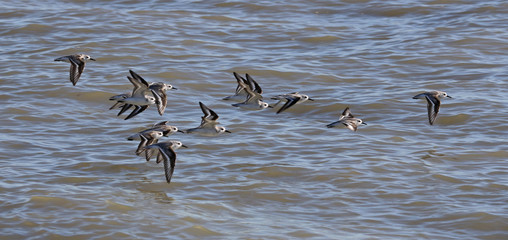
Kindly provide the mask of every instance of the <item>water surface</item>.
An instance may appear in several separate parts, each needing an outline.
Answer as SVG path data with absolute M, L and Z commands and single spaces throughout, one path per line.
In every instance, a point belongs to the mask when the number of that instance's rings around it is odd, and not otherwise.
M 204 239 L 500 239 L 508 238 L 508 197 L 507 96 L 508 4 L 504 1 L 344 1 L 260 1 L 247 3 L 239 1 L 149 1 L 141 4 L 134 1 L 5 1 L 0 12 L 0 76 L 1 130 L 0 141 L 1 239 L 164 239 L 171 238 Z M 162 166 L 135 156 L 136 142 L 127 141 L 126 137 L 159 121 L 167 120 L 182 129 L 198 126 L 201 115 L 200 100 L 219 114 L 221 123 L 234 133 L 213 138 L 181 134 L 172 135 L 170 139 L 180 140 L 190 148 L 177 150 L 177 166 L 170 185 L 165 182 Z M 126 78 L 130 68 L 151 82 L 168 82 L 179 89 L 169 92 L 167 113 L 160 117 L 154 107 L 127 121 L 116 116 L 117 110 L 110 110 L 109 96 L 131 91 L 132 87 Z M 307 94 L 317 101 L 299 104 L 280 114 L 275 109 L 248 111 L 235 108 L 221 98 L 233 94 L 236 86 L 233 71 L 251 74 L 263 88 L 265 98 L 296 91 Z M 454 98 L 444 100 L 434 126 L 428 125 L 425 101 L 411 99 L 414 95 L 427 90 L 443 90 Z M 53 58 L 77 53 L 89 54 L 98 61 L 88 63 L 76 87 L 69 82 L 68 63 L 54 62 Z M 327 129 L 325 125 L 336 120 L 346 106 L 369 124 L 354 132 L 341 128 Z

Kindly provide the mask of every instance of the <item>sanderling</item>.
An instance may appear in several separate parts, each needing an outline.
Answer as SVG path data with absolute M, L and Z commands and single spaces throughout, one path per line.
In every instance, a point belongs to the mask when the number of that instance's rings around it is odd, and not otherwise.
M 141 140 L 136 151 L 136 155 L 140 155 L 145 149 L 145 146 L 154 144 L 158 142 L 158 138 L 159 139 L 164 135 L 162 131 L 156 130 L 148 130 L 139 133 L 140 140 Z
M 116 101 L 116 103 L 108 110 L 111 110 L 115 108 L 123 106 L 123 103 L 119 102 L 119 100 L 122 100 L 131 97 L 131 93 L 123 93 L 125 94 L 121 94 L 113 96 L 108 99 L 111 101 Z
M 157 105 L 159 114 L 162 116 L 166 108 L 167 104 L 167 96 L 166 91 L 169 90 L 176 90 L 178 89 L 172 86 L 172 85 L 160 82 L 156 82 L 158 83 L 151 83 L 149 84 L 149 88 L 159 95 L 161 99 L 161 104 Z
M 166 137 L 176 132 L 184 132 L 180 130 L 175 126 L 167 125 L 168 123 L 168 121 L 163 121 L 153 125 L 152 127 L 141 131 L 128 137 L 127 140 L 131 141 L 134 140 L 141 140 L 141 136 L 140 135 L 146 132 L 153 131 L 151 130 L 161 131 L 165 137 Z
M 216 113 L 201 102 L 199 102 L 199 104 L 204 115 L 202 118 L 201 124 L 198 127 L 185 130 L 183 131 L 186 133 L 196 133 L 205 136 L 215 136 L 224 133 L 224 132 L 231 133 L 230 131 L 223 127 L 219 126 L 216 125 L 220 123 L 218 122 L 217 121 L 219 117 L 217 113 Z
M 246 98 L 248 94 L 247 93 L 245 89 L 245 87 L 249 85 L 249 82 L 244 78 L 239 75 L 235 72 L 233 72 L 238 84 L 234 95 L 222 98 L 224 99 L 222 100 L 242 100 Z
M 433 125 L 439 111 L 440 105 L 441 103 L 440 99 L 446 97 L 451 98 L 453 98 L 446 93 L 447 92 L 439 91 L 428 91 L 430 92 L 425 92 L 417 95 L 412 98 L 415 99 L 421 99 L 425 98 L 427 102 L 428 117 L 430 125 Z
M 139 87 L 138 91 L 140 91 L 139 95 L 144 94 L 144 95 L 151 91 L 155 98 L 160 98 L 160 100 L 157 104 L 158 111 L 161 116 L 165 110 L 167 103 L 167 97 L 166 90 L 174 90 L 178 89 L 172 86 L 172 85 L 160 82 L 155 82 L 149 83 L 145 80 L 139 75 L 133 71 L 129 70 L 132 77 L 128 77 L 131 82 L 135 86 Z
M 70 80 L 74 86 L 75 86 L 81 75 L 85 67 L 85 63 L 89 60 L 93 61 L 97 61 L 95 59 L 90 57 L 89 55 L 81 54 L 74 54 L 76 55 L 72 55 L 60 57 L 55 59 L 54 61 L 62 61 L 71 63 L 70 70 Z
M 262 94 L 263 92 L 261 88 L 257 82 L 247 73 L 245 74 L 246 76 L 247 82 L 251 90 L 259 94 Z
M 278 114 L 284 111 L 294 105 L 298 103 L 302 103 L 308 100 L 313 101 L 315 101 L 309 97 L 310 96 L 303 94 L 298 93 L 300 92 L 295 92 L 293 93 L 285 94 L 276 96 L 271 99 L 280 101 L 273 105 L 275 106 L 277 105 L 284 100 L 286 100 L 286 102 L 276 113 Z
M 242 86 L 247 93 L 247 96 L 245 101 L 243 102 L 232 104 L 232 106 L 253 110 L 261 110 L 266 108 L 271 107 L 267 102 L 262 101 L 262 95 L 261 95 L 263 92 L 261 88 L 258 83 L 253 80 L 250 76 L 251 75 L 246 74 L 248 84 L 242 81 L 238 81 L 238 84 L 242 85 Z
M 136 106 L 135 110 L 127 117 L 124 119 L 126 120 L 140 113 L 146 109 L 150 104 L 154 104 L 156 101 L 155 97 L 147 96 L 146 93 L 149 89 L 148 88 L 148 83 L 142 78 L 137 74 L 131 70 L 129 70 L 131 76 L 127 76 L 128 80 L 132 83 L 134 87 L 132 93 L 129 95 L 124 95 L 127 97 L 122 99 L 122 95 L 117 95 L 112 97 L 118 98 L 117 102 L 120 103 L 122 108 L 117 115 L 118 116 L 126 111 L 133 106 Z M 135 103 L 139 103 L 142 105 L 133 104 Z
M 143 78 L 133 71 L 129 70 L 131 76 L 127 76 L 128 80 L 133 84 L 134 88 L 132 92 L 129 97 L 122 99 L 116 100 L 123 104 L 118 116 L 133 106 L 135 106 L 135 108 L 130 115 L 125 118 L 125 120 L 129 119 L 144 111 L 148 106 L 153 104 L 157 105 L 158 111 L 162 116 L 165 106 L 159 92 L 162 91 L 165 98 L 165 89 L 169 89 L 170 85 L 160 84 L 158 83 L 151 89 L 149 84 Z M 151 93 L 151 96 L 148 94 Z
M 335 127 L 341 124 L 345 125 L 347 128 L 353 131 L 357 131 L 358 126 L 361 124 L 367 125 L 366 123 L 361 120 L 363 119 L 356 118 L 352 115 L 349 109 L 349 107 L 347 107 L 343 112 L 339 119 L 340 120 L 327 125 L 328 129 L 329 128 Z
M 164 169 L 167 183 L 170 183 L 172 175 L 173 174 L 176 162 L 176 153 L 173 151 L 181 147 L 188 148 L 179 141 L 166 141 L 168 142 L 163 142 L 149 145 L 144 148 L 146 153 L 146 160 L 149 161 L 152 155 L 158 150 L 158 153 L 156 162 L 157 164 L 163 161 L 164 165 Z
M 168 136 L 176 132 L 184 132 L 180 130 L 175 126 L 169 125 L 168 126 L 169 121 L 163 121 L 158 123 L 157 123 L 153 125 L 153 128 L 159 129 L 164 132 L 164 136 Z
M 137 115 L 145 110 L 150 106 L 148 105 L 160 104 L 160 98 L 157 98 L 149 96 L 137 97 L 133 95 L 132 97 L 127 98 L 119 100 L 117 101 L 123 104 L 122 108 L 118 114 L 118 116 L 120 115 L 134 105 L 135 109 L 124 119 L 127 120 Z M 154 96 L 159 96 L 152 90 L 151 90 Z

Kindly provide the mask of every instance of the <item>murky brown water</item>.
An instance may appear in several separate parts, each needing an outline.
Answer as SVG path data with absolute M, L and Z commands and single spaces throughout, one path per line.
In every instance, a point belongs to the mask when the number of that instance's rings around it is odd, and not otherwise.
M 237 1 L 151 1 L 140 4 L 135 1 L 4 1 L 0 10 L 0 100 L 1 106 L 0 165 L 0 239 L 163 239 L 172 238 L 209 239 L 508 239 L 508 137 L 507 96 L 508 4 L 504 0 L 481 1 L 366 1 L 268 1 L 245 3 Z M 138 143 L 125 140 L 127 136 L 156 122 L 166 120 L 183 129 L 200 125 L 199 100 L 220 114 L 220 123 L 234 133 L 213 138 L 178 134 L 169 137 L 187 144 L 189 149 L 179 149 L 176 169 L 171 185 L 165 184 L 162 166 L 133 155 Z M 126 77 L 130 68 L 149 81 L 170 83 L 179 89 L 170 92 L 167 112 L 161 117 L 153 107 L 127 122 L 116 116 L 117 111 L 108 111 L 110 96 L 130 91 L 131 86 Z M 302 103 L 276 116 L 275 109 L 248 111 L 235 108 L 221 98 L 232 94 L 237 86 L 232 71 L 251 74 L 263 88 L 265 97 L 296 91 L 306 93 L 317 101 Z M 433 89 L 446 91 L 454 98 L 444 100 L 435 126 L 428 126 L 425 101 L 411 99 L 417 93 Z M 88 64 L 76 87 L 68 81 L 68 64 L 52 61 L 56 57 L 85 52 L 98 60 Z M 346 106 L 369 124 L 354 132 L 344 128 L 326 128 Z

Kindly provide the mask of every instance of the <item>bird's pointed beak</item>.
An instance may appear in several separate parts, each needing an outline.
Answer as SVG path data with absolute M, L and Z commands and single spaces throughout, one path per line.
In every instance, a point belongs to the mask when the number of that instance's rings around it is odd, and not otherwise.
M 177 130 L 177 132 L 185 133 L 185 132 L 181 130 Z
M 95 61 L 97 60 L 93 58 L 89 58 L 91 59 L 90 60 Z
M 187 146 L 182 144 L 181 148 L 182 147 L 185 148 L 189 148 Z
M 225 132 L 230 133 L 232 132 L 228 130 L 224 130 L 226 131 Z
M 453 98 L 451 96 L 447 95 L 448 98 Z
M 362 123 L 363 125 L 367 125 L 367 123 L 363 122 Z
M 307 100 L 314 101 L 316 101 L 314 99 L 310 98 Z
M 275 108 L 273 106 L 269 105 L 268 104 L 268 108 Z
M 172 87 L 171 90 L 178 90 L 178 88 L 174 87 Z

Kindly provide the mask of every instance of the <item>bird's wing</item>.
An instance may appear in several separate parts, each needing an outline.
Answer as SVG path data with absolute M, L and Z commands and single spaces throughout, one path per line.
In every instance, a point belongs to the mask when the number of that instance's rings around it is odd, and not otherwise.
M 126 111 L 134 105 L 131 104 L 124 104 L 122 107 L 122 108 L 117 115 L 118 116 L 125 112 Z
M 138 106 L 136 104 L 135 109 L 123 120 L 127 120 L 137 115 L 142 112 L 148 108 L 148 105 Z
M 262 94 L 263 92 L 261 88 L 257 82 L 248 74 L 246 74 L 247 82 L 249 83 L 251 90 L 259 94 Z
M 235 94 L 237 95 L 241 94 L 241 93 L 244 89 L 246 85 L 247 83 L 248 85 L 248 81 L 235 72 L 233 72 L 234 75 L 236 79 L 238 84 L 236 89 Z
M 346 121 L 342 122 L 347 128 L 353 131 L 357 131 L 357 125 L 353 122 L 349 121 Z
M 277 115 L 278 114 L 283 111 L 284 111 L 297 103 L 301 98 L 299 97 L 292 96 L 288 96 L 287 98 L 286 96 L 287 102 L 277 111 Z
M 200 107 L 204 115 L 204 118 L 214 121 L 218 119 L 219 118 L 218 114 L 209 108 L 204 104 L 201 102 L 199 102 Z
M 176 160 L 176 154 L 170 146 L 160 149 L 160 150 L 159 154 L 162 155 L 162 159 L 164 164 L 164 168 L 166 179 L 166 180 L 169 184 L 174 171 Z
M 69 60 L 71 64 L 70 69 L 70 80 L 73 84 L 75 86 L 81 75 L 84 69 L 85 65 L 85 63 L 79 60 L 72 56 L 73 57 L 69 57 Z
M 349 107 L 346 107 L 346 108 L 343 112 L 339 119 L 340 120 L 344 119 L 345 118 L 354 118 L 354 116 L 352 115 L 350 110 Z
M 430 96 L 426 95 L 425 97 L 427 101 L 427 105 L 428 115 L 430 125 L 433 125 L 439 111 L 440 106 L 440 102 L 437 98 Z

